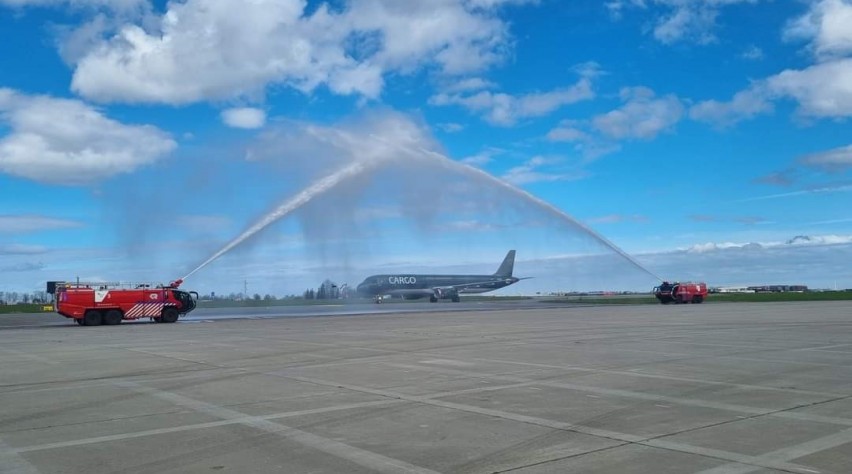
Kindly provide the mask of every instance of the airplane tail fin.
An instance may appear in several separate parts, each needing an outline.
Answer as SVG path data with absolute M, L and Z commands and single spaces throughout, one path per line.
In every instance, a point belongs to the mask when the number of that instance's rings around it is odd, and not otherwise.
M 511 277 L 513 273 L 513 269 L 516 250 L 510 250 L 507 254 L 502 263 L 494 275 L 496 276 Z

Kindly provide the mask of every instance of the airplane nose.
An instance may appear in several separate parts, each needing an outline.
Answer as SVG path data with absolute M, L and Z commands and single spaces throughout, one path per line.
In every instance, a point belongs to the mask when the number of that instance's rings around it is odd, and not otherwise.
M 372 289 L 374 285 L 369 283 L 365 281 L 360 284 L 356 287 L 356 291 L 359 293 L 364 294 L 370 294 Z

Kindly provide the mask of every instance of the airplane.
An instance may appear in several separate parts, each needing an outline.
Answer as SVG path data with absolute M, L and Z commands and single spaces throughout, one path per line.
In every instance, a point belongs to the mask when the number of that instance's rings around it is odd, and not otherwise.
M 441 299 L 448 299 L 454 302 L 459 302 L 461 293 L 475 294 L 496 290 L 513 284 L 523 279 L 512 276 L 515 256 L 515 250 L 510 250 L 507 254 L 497 271 L 492 275 L 431 275 L 409 274 L 392 274 L 374 275 L 366 278 L 356 289 L 357 293 L 364 296 L 375 298 L 376 303 L 381 303 L 385 296 L 395 296 L 407 299 L 418 299 L 429 297 L 430 302 L 434 303 Z

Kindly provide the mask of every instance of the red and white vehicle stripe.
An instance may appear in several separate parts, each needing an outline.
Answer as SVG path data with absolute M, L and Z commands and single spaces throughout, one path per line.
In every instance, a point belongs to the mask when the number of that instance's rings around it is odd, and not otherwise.
M 144 302 L 135 304 L 132 308 L 125 313 L 124 319 L 137 319 L 147 317 L 159 317 L 161 314 L 164 307 L 169 306 L 176 306 L 175 304 L 158 302 Z

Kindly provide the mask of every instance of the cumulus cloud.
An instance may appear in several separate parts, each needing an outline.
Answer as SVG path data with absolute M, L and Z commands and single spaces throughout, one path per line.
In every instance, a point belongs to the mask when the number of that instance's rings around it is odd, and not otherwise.
M 652 90 L 644 87 L 622 88 L 621 97 L 625 104 L 621 107 L 608 113 L 596 116 L 592 120 L 592 126 L 601 133 L 611 138 L 618 139 L 636 138 L 641 139 L 652 139 L 662 132 L 672 129 L 681 119 L 684 113 L 684 106 L 676 96 L 672 95 L 657 98 Z
M 84 184 L 132 171 L 141 166 L 155 162 L 177 147 L 169 135 L 152 126 L 142 125 L 126 125 L 105 116 L 99 111 L 80 101 L 22 94 L 12 90 L 0 88 L 0 121 L 10 129 L 0 140 L 0 171 L 37 181 L 62 184 Z
M 71 88 L 86 98 L 104 102 L 151 102 L 177 104 L 236 97 L 258 98 L 269 84 L 282 84 L 309 93 L 323 85 L 336 94 L 355 94 L 370 98 L 379 97 L 384 84 L 383 76 L 390 72 L 408 74 L 428 66 L 448 75 L 467 74 L 483 70 L 503 60 L 510 44 L 508 25 L 498 17 L 498 8 L 509 1 L 442 0 L 434 2 L 400 2 L 392 0 L 348 0 L 337 10 L 324 3 L 311 11 L 304 0 L 188 0 L 184 2 L 169 2 L 165 12 L 154 21 L 123 24 L 114 35 L 93 44 L 78 58 Z
M 838 171 L 852 168 L 852 145 L 842 147 L 818 153 L 811 154 L 803 157 L 798 161 L 806 166 L 816 167 L 831 171 Z
M 53 7 L 60 6 L 83 7 L 107 7 L 114 10 L 130 10 L 147 4 L 149 0 L 0 0 L 0 5 L 4 5 L 12 7 Z
M 730 126 L 744 120 L 751 119 L 759 115 L 770 112 L 775 108 L 762 87 L 755 87 L 738 92 L 729 102 L 722 102 L 714 100 L 703 101 L 691 107 L 689 113 L 690 119 L 710 123 L 722 127 Z
M 515 96 L 510 94 L 487 91 L 481 91 L 472 95 L 440 93 L 430 98 L 429 103 L 436 106 L 459 105 L 473 112 L 482 114 L 485 120 L 493 125 L 504 126 L 510 126 L 515 124 L 520 120 L 528 118 L 545 116 L 564 106 L 591 99 L 595 97 L 590 78 L 584 77 L 571 86 L 544 92 L 538 92 Z
M 789 23 L 785 29 L 785 38 L 807 40 L 816 60 L 816 64 L 800 69 L 788 69 L 752 84 L 746 89 L 739 92 L 728 102 L 710 100 L 699 103 L 691 109 L 690 114 L 694 119 L 726 126 L 772 111 L 772 102 L 791 98 L 798 103 L 798 113 L 803 116 L 817 118 L 846 118 L 852 116 L 852 56 L 852 4 L 847 0 L 819 0 L 811 3 L 809 12 Z
M 810 41 L 813 52 L 819 58 L 824 59 L 852 54 L 852 3 L 847 0 L 820 0 L 812 3 L 809 11 L 805 14 L 789 23 L 785 29 L 784 34 L 785 38 L 789 40 L 802 39 Z
M 579 128 L 579 124 L 577 121 L 569 120 L 565 120 L 560 122 L 558 126 L 552 129 L 547 133 L 546 138 L 551 141 L 558 142 L 580 142 L 588 140 L 590 138 L 588 134 Z
M 793 98 L 799 103 L 799 112 L 804 115 L 821 118 L 838 118 L 852 116 L 852 57 L 818 64 L 812 66 L 802 70 L 786 70 L 766 80 L 766 86 L 771 93 L 777 96 Z
M 715 32 L 717 21 L 722 9 L 726 6 L 746 3 L 752 4 L 759 0 L 613 0 L 605 3 L 604 7 L 609 11 L 613 19 L 618 20 L 630 9 L 646 11 L 654 18 L 654 25 L 651 31 L 655 39 L 665 44 L 671 44 L 683 41 L 694 42 L 701 44 L 711 43 L 716 40 Z
M 0 233 L 12 234 L 38 232 L 39 231 L 65 229 L 83 226 L 81 222 L 39 215 L 0 215 Z
M 221 116 L 224 123 L 230 127 L 246 129 L 254 129 L 263 127 L 266 121 L 266 112 L 261 109 L 245 107 L 233 108 L 222 111 Z
M 804 235 L 799 235 L 787 240 L 781 241 L 745 242 L 709 242 L 700 244 L 696 244 L 686 248 L 678 249 L 692 253 L 704 253 L 730 249 L 767 249 L 789 247 L 798 247 L 821 246 L 844 245 L 852 244 L 852 235 L 818 235 L 814 236 Z

